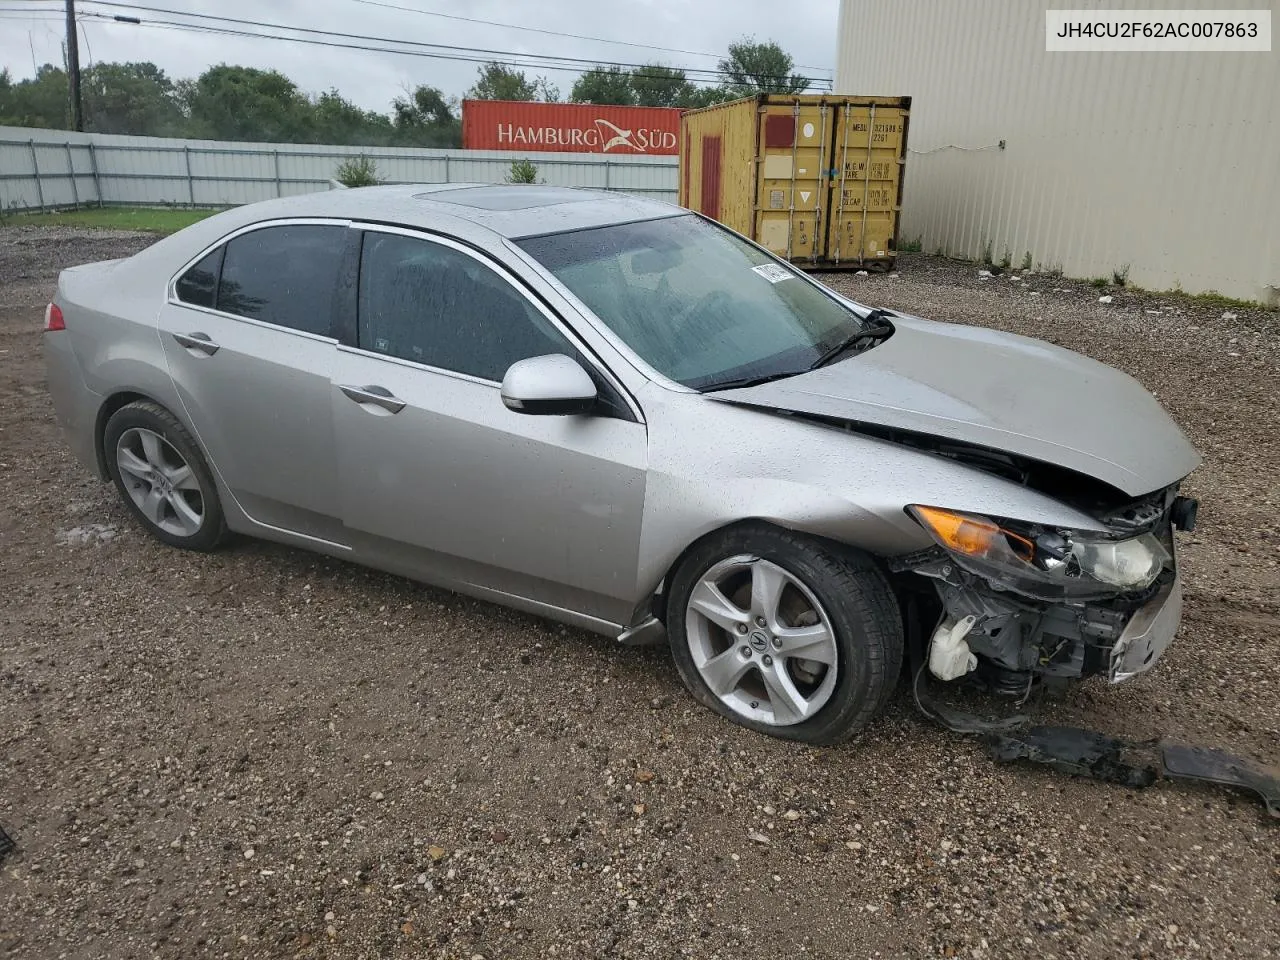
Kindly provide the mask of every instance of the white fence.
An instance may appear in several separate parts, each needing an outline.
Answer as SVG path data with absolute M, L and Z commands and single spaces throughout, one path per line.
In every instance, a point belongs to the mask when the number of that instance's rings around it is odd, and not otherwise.
M 379 177 L 390 183 L 449 182 L 500 182 L 509 174 L 512 160 L 527 158 L 537 166 L 539 179 L 553 185 L 587 187 L 639 194 L 675 203 L 677 196 L 677 157 L 667 156 L 543 153 L 224 142 L 111 135 L 0 126 L 0 211 L 46 209 L 90 204 L 129 205 L 225 206 L 326 189 L 338 165 L 347 158 L 364 154 L 376 161 Z

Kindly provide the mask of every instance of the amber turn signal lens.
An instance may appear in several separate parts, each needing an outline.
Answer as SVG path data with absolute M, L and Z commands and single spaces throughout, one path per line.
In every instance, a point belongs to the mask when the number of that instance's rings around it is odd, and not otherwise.
M 931 507 L 917 506 L 915 510 L 916 515 L 938 538 L 947 547 L 963 554 L 978 556 L 984 555 L 997 543 L 1000 536 L 1000 528 L 994 524 L 975 518 Z
M 913 513 L 924 525 L 929 528 L 942 544 L 955 552 L 970 556 L 985 557 L 1003 546 L 1009 547 L 1019 558 L 1029 561 L 1034 554 L 1034 545 L 1030 540 L 1003 528 L 985 519 L 927 506 L 914 506 Z

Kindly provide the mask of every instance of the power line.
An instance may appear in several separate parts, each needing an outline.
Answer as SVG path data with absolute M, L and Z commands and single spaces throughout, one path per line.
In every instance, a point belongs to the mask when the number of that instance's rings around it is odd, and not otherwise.
M 570 33 L 531 26 L 469 17 L 413 7 L 381 0 L 350 0 L 352 2 L 374 7 L 455 21 L 573 39 L 700 57 L 723 59 L 722 54 L 668 47 L 637 42 Z M 832 68 L 806 65 L 797 65 L 795 69 L 829 73 Z M 173 14 L 181 13 L 187 16 L 201 16 L 179 11 L 162 11 Z M 25 0 L 32 3 L 47 2 L 52 0 Z M 817 77 L 818 80 L 829 80 L 825 77 Z
M 93 66 L 93 57 L 88 37 L 87 31 L 83 23 L 78 23 L 80 33 L 84 43 L 88 55 L 90 68 Z
M 417 55 L 468 62 L 486 62 L 503 58 L 518 58 L 524 62 L 517 64 L 528 68 L 579 72 L 599 66 L 641 70 L 650 65 L 615 61 L 601 61 L 584 58 L 521 53 L 512 51 L 447 44 L 437 44 L 372 35 L 354 34 L 269 22 L 181 11 L 141 4 L 111 2 L 111 0 L 84 0 L 94 6 L 115 9 L 134 10 L 246 26 L 302 33 L 318 36 L 396 44 L 422 50 L 452 50 L 453 55 L 422 53 Z M 370 47 L 358 44 L 329 42 L 243 31 L 219 27 L 219 31 L 231 35 L 254 36 L 342 48 L 368 50 L 412 55 L 412 51 L 382 47 Z M 720 81 L 720 71 L 703 68 L 685 68 L 685 72 L 709 75 L 706 79 Z M 831 82 L 823 78 L 805 78 L 809 86 Z M 152 21 L 175 26 L 199 26 L 171 21 Z M 760 75 L 760 79 L 790 79 L 774 75 Z M 478 59 L 473 54 L 486 55 Z
M 145 19 L 133 25 L 150 28 L 183 30 L 193 32 L 268 40 L 277 40 L 332 48 L 387 53 L 405 56 L 481 64 L 496 62 L 506 66 L 557 72 L 583 73 L 583 67 L 576 65 L 557 65 L 518 59 L 505 60 L 492 56 L 476 56 L 457 53 L 438 53 L 365 44 L 349 43 L 242 30 L 230 27 L 185 23 L 165 20 Z M 95 22 L 110 24 L 114 18 L 106 14 L 89 12 L 81 15 L 93 18 Z M 688 78 L 689 83 L 717 84 L 716 78 Z M 645 76 L 643 68 L 638 68 L 639 75 Z
M 487 26 L 493 26 L 554 36 L 668 52 L 705 57 L 716 57 L 720 55 L 703 52 L 664 47 L 634 42 L 581 35 L 516 24 L 505 23 L 436 12 L 375 0 L 351 0 L 355 2 L 371 6 Z
M 410 7 L 378 0 L 351 0 L 353 2 L 371 6 L 481 25 L 531 32 L 545 35 L 568 38 L 647 49 L 693 56 L 721 59 L 723 55 L 719 54 L 666 47 L 635 42 L 582 35 L 516 24 L 473 18 Z M 797 66 L 797 69 L 820 71 L 830 71 L 828 67 Z
M 511 67 L 578 74 L 595 67 L 630 68 L 643 77 L 647 64 L 635 64 L 464 47 L 456 45 L 404 41 L 383 37 L 347 34 L 301 27 L 201 14 L 194 14 L 137 4 L 107 2 L 103 0 L 81 0 L 97 6 L 165 13 L 229 23 L 233 23 L 350 39 L 364 39 L 419 48 L 408 50 L 392 47 L 330 41 L 237 29 L 230 27 L 155 19 L 125 21 L 133 25 L 259 39 L 269 39 L 327 47 L 481 64 L 495 62 Z M 701 68 L 690 68 L 685 71 L 689 83 L 716 85 L 721 79 L 719 72 Z M 85 12 L 80 16 L 107 23 L 122 18 L 95 12 Z M 829 84 L 830 80 L 805 78 L 810 88 L 819 88 L 819 84 Z M 58 16 L 33 17 L 29 19 L 62 19 Z M 0 8 L 0 10 L 20 13 L 17 8 Z M 454 51 L 450 53 L 426 52 L 436 50 Z M 710 76 L 687 76 L 691 72 Z M 774 79 L 772 75 L 762 75 L 761 79 Z M 50 15 L 55 10 L 43 8 Z M 40 13 L 40 8 L 28 8 Z

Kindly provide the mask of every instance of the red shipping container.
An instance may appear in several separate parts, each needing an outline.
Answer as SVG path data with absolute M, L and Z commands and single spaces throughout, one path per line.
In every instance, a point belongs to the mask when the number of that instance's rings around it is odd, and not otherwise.
M 677 155 L 681 110 L 668 108 L 514 101 L 464 100 L 462 114 L 462 144 L 464 148 L 521 152 L 536 151 L 661 155 Z

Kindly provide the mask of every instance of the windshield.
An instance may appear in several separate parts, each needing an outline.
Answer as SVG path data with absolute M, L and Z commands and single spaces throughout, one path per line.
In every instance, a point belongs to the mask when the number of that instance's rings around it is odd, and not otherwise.
M 696 389 L 711 389 L 721 384 L 798 373 L 810 369 L 825 353 L 864 327 L 860 316 L 812 284 L 802 275 L 717 225 L 691 214 L 676 217 L 542 236 L 519 241 L 520 246 L 545 266 L 639 356 L 667 378 Z

